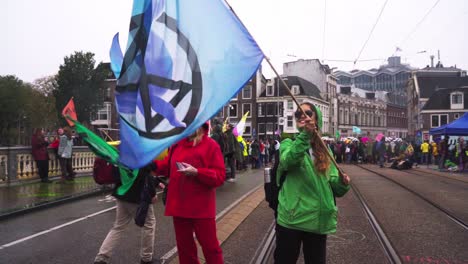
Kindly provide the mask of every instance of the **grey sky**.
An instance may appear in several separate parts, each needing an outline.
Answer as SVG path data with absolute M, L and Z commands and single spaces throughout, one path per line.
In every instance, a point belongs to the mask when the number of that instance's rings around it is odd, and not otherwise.
M 0 45 L 0 75 L 13 74 L 25 81 L 32 81 L 38 78 L 56 73 L 64 57 L 80 50 L 94 52 L 98 61 L 109 61 L 108 53 L 113 35 L 117 32 L 121 33 L 121 44 L 125 47 L 132 4 L 132 0 L 82 0 L 78 1 L 48 0 L 2 0 L 3 4 L 0 13 L 0 25 L 3 36 Z M 247 27 L 260 46 L 281 73 L 283 62 L 311 58 L 343 60 L 355 60 L 376 20 L 385 0 L 282 0 L 231 0 L 228 1 Z M 430 63 L 429 54 L 437 55 L 437 50 L 441 50 L 441 59 L 444 65 L 468 69 L 468 56 L 466 26 L 468 22 L 468 0 L 441 0 L 414 32 L 415 27 L 437 0 L 389 0 L 369 42 L 359 58 L 364 59 L 385 59 L 394 53 L 397 45 L 403 51 L 396 53 L 402 57 L 402 61 L 416 67 L 423 67 Z M 353 70 L 353 63 L 324 61 L 331 66 L 343 70 Z M 381 65 L 385 61 L 358 62 L 356 68 L 367 69 Z M 264 62 L 263 71 L 266 77 L 272 77 L 272 72 Z M 324 39 L 324 11 L 326 1 L 326 10 L 325 38 Z M 418 51 L 427 51 L 418 55 Z

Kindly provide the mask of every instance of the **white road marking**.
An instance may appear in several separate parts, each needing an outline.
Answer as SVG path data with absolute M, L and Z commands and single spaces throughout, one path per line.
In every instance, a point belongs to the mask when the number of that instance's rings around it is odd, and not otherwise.
M 10 247 L 15 245 L 29 240 L 42 235 L 58 230 L 62 228 L 82 221 L 93 217 L 107 212 L 116 209 L 116 205 L 112 207 L 108 208 L 97 212 L 74 220 L 54 227 L 48 229 L 29 236 L 22 238 L 6 244 L 2 245 L 0 245 L 0 250 Z M 156 193 L 159 194 L 163 192 L 161 191 Z M 108 198 L 108 196 L 105 197 Z
M 0 250 L 7 248 L 12 246 L 26 241 L 34 238 L 51 232 L 62 228 L 73 224 L 87 219 L 98 215 L 115 209 L 117 207 L 115 206 L 108 208 L 92 214 L 82 217 L 66 223 L 59 225 L 43 231 L 17 240 L 0 246 Z

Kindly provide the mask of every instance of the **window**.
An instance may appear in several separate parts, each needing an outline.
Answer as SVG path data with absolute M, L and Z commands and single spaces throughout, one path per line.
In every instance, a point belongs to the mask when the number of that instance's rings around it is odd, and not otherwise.
M 250 117 L 251 115 L 251 104 L 243 104 L 242 107 L 243 108 L 242 111 L 242 116 L 246 114 L 245 113 L 249 112 L 248 116 Z
M 273 85 L 268 85 L 266 89 L 266 95 L 269 96 L 273 96 L 274 94 L 274 92 Z
M 250 85 L 246 85 L 243 89 L 242 94 L 242 98 L 245 99 L 251 99 L 252 95 L 252 86 Z
M 463 102 L 463 95 L 461 94 L 452 94 L 452 102 L 450 103 L 455 104 L 462 104 Z
M 274 131 L 273 130 L 273 123 L 267 123 L 266 126 L 266 131 L 269 135 L 271 132 L 271 135 Z
M 256 115 L 260 116 L 264 116 L 263 107 L 263 103 L 259 103 L 258 106 L 258 114 Z
M 278 107 L 276 103 L 266 103 L 265 106 L 266 107 L 265 111 L 267 116 L 276 116 L 277 110 L 279 109 L 277 109 Z
M 237 104 L 230 104 L 229 107 L 229 117 L 237 117 Z
M 247 125 L 247 123 L 244 129 L 244 135 L 251 135 L 251 125 Z
M 464 101 L 463 94 L 464 93 L 459 93 L 459 92 L 457 93 L 452 93 L 451 96 L 451 109 L 463 109 L 464 105 L 463 99 Z
M 258 132 L 259 136 L 261 134 L 265 134 L 265 124 L 263 123 L 259 123 L 258 126 Z
M 293 128 L 293 116 L 287 116 L 287 127 L 291 128 L 292 126 Z
M 293 101 L 292 100 L 288 100 L 287 103 L 287 109 L 290 110 L 294 110 Z
M 297 85 L 292 85 L 291 90 L 292 94 L 295 95 L 299 95 L 300 93 L 300 87 Z
M 448 116 L 447 114 L 443 114 L 439 115 L 435 114 L 437 115 L 431 115 L 431 127 L 437 127 L 442 126 L 448 123 Z

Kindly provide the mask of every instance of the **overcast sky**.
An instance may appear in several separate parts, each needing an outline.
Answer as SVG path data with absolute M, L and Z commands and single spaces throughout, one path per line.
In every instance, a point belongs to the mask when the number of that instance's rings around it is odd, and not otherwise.
M 38 78 L 57 73 L 64 57 L 70 55 L 75 51 L 89 51 L 94 53 L 97 61 L 109 62 L 108 53 L 113 35 L 120 31 L 122 46 L 125 47 L 132 4 L 132 0 L 81 0 L 77 1 L 51 0 L 2 0 L 2 6 L 0 10 L 0 24 L 2 35 L 0 43 L 0 75 L 13 74 L 25 81 L 31 82 Z M 228 1 L 266 54 L 271 59 L 278 71 L 282 74 L 282 63 L 299 59 L 325 59 L 325 63 L 342 70 L 350 70 L 354 68 L 353 62 L 338 62 L 326 60 L 340 60 L 355 61 L 387 0 L 230 0 Z M 402 61 L 416 67 L 423 67 L 430 63 L 429 55 L 433 54 L 437 56 L 437 50 L 441 51 L 441 60 L 444 65 L 468 69 L 468 36 L 466 27 L 468 23 L 468 0 L 388 0 L 381 16 L 365 48 L 360 56 L 362 60 L 379 59 L 375 61 L 357 62 L 355 69 L 369 69 L 383 64 L 385 59 L 393 54 L 397 46 L 403 51 L 396 53 L 402 57 Z M 272 72 L 264 62 L 263 73 L 267 78 L 272 77 Z M 432 12 L 427 13 L 437 3 Z

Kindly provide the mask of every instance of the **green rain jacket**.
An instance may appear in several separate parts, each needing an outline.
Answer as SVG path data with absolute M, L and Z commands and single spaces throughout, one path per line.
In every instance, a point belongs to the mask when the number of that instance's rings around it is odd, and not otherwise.
M 286 177 L 278 197 L 279 202 L 277 223 L 282 226 L 287 228 L 320 234 L 328 234 L 336 232 L 337 220 L 337 208 L 334 200 L 334 196 L 339 197 L 344 196 L 351 186 L 342 184 L 337 168 L 331 163 L 329 170 L 324 174 L 318 174 L 315 170 L 313 162 L 309 153 L 310 145 L 310 136 L 305 132 L 301 132 L 295 140 L 287 139 L 281 142 L 280 151 L 280 163 L 277 174 L 277 185 L 279 182 L 280 176 L 286 172 Z

